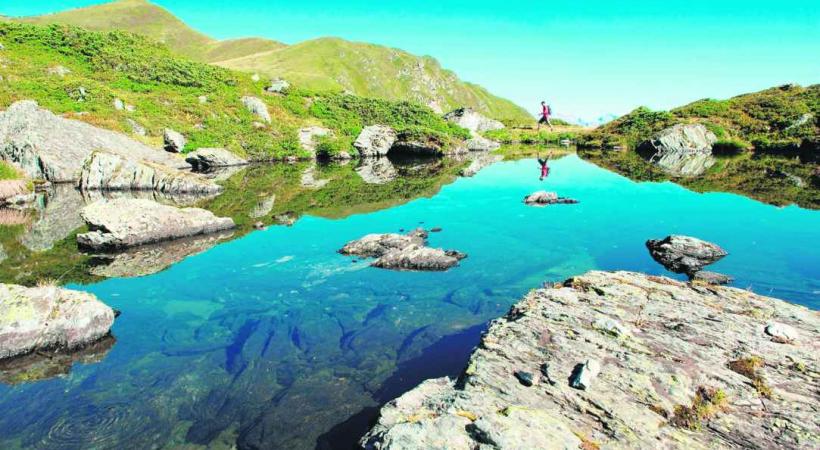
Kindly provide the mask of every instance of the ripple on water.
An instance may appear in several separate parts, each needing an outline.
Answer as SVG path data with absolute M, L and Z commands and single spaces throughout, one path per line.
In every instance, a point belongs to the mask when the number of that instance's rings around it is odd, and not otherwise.
M 154 427 L 158 424 L 157 417 L 150 411 L 136 410 L 133 405 L 115 403 L 98 405 L 92 404 L 83 404 L 65 412 L 59 417 L 36 447 L 46 449 L 114 448 L 150 448 L 154 443 L 160 442 L 162 433 Z

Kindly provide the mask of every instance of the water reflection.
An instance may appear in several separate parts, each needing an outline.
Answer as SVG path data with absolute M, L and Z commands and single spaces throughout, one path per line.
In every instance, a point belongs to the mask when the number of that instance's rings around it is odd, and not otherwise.
M 40 351 L 7 360 L 0 361 L 0 382 L 11 385 L 38 381 L 69 374 L 74 364 L 93 364 L 103 360 L 117 341 L 113 336 L 109 335 L 79 350 L 70 352 L 61 351 L 57 352 L 48 352 Z

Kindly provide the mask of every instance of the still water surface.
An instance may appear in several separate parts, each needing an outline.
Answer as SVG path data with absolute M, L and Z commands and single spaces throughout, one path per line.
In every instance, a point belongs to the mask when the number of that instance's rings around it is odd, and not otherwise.
M 696 194 L 671 183 L 637 183 L 571 156 L 554 162 L 549 179 L 539 183 L 537 165 L 532 159 L 500 163 L 443 187 L 437 195 L 385 210 L 334 220 L 305 216 L 291 227 L 275 226 L 220 245 L 153 275 L 68 286 L 92 292 L 122 313 L 112 329 L 117 341 L 100 362 L 76 365 L 67 376 L 0 388 L 0 448 L 164 448 L 184 445 L 251 448 L 349 448 L 367 427 L 379 406 L 427 377 L 458 374 L 487 320 L 501 315 L 529 289 L 592 269 L 631 270 L 670 275 L 650 259 L 643 242 L 677 232 L 720 243 L 731 255 L 710 268 L 736 277 L 735 286 L 817 308 L 820 304 L 820 255 L 815 244 L 820 236 L 820 212 L 791 207 L 777 208 L 729 193 Z M 370 232 L 394 232 L 419 226 L 444 228 L 431 236 L 431 245 L 457 249 L 470 255 L 460 266 L 446 273 L 401 273 L 369 268 L 367 263 L 335 253 L 344 243 Z M 522 205 L 523 196 L 540 188 L 580 200 L 580 204 L 533 208 Z

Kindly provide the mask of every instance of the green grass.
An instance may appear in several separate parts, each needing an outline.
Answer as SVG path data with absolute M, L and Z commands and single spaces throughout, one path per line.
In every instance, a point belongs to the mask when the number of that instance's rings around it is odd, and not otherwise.
M 5 161 L 0 161 L 0 180 L 16 180 L 22 178 L 20 172 Z
M 287 46 L 275 41 L 256 38 L 216 41 L 190 28 L 167 11 L 144 0 L 121 0 L 116 2 L 44 16 L 21 19 L 36 24 L 69 24 L 100 31 L 122 30 L 136 33 L 166 44 L 176 53 L 201 62 L 217 63 L 227 68 L 274 77 L 283 77 L 298 86 L 315 91 L 345 91 L 361 96 L 397 101 L 410 101 L 425 105 L 436 104 L 445 112 L 465 105 L 509 124 L 530 124 L 534 120 L 528 112 L 511 102 L 493 95 L 480 86 L 459 80 L 454 73 L 445 69 L 433 58 L 413 55 L 403 51 L 382 46 L 347 41 L 336 38 L 322 38 Z

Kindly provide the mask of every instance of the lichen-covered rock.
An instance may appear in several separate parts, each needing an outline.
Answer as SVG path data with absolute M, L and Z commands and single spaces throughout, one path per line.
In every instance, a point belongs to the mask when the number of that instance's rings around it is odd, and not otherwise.
M 39 108 L 35 101 L 20 101 L 13 104 L 6 110 L 0 113 L 0 159 L 15 162 L 31 179 L 44 179 L 54 182 L 73 182 L 79 179 L 81 168 L 93 151 L 102 149 L 128 159 L 139 161 L 146 161 L 177 169 L 189 169 L 190 167 L 185 161 L 173 154 L 153 149 L 122 134 L 98 128 L 82 122 L 59 117 L 47 110 Z
M 115 250 L 185 237 L 211 233 L 234 228 L 235 224 L 231 218 L 221 218 L 206 210 L 197 208 L 178 208 L 143 199 L 121 199 L 101 200 L 84 207 L 81 214 L 91 231 L 77 235 L 78 244 L 82 247 L 97 250 Z
M 529 195 L 524 198 L 524 203 L 533 206 L 545 206 L 555 204 L 575 204 L 579 202 L 573 199 L 560 197 L 554 192 L 538 191 Z
M 465 254 L 455 251 L 427 247 L 428 232 L 422 229 L 418 229 L 404 235 L 392 233 L 382 234 L 369 234 L 360 239 L 349 242 L 339 252 L 345 255 L 367 258 L 377 258 L 370 266 L 393 270 L 424 271 L 444 271 L 457 265 L 460 260 L 466 258 Z
M 503 129 L 504 125 L 500 122 L 489 118 L 469 108 L 459 108 L 445 115 L 444 119 L 470 131 L 480 133 L 493 130 Z
M 235 155 L 226 149 L 222 148 L 201 148 L 186 155 L 186 161 L 197 171 L 206 171 L 215 168 L 236 166 L 247 165 L 248 161 Z
M 247 109 L 250 112 L 266 123 L 271 123 L 272 120 L 266 104 L 260 99 L 256 97 L 250 96 L 244 96 L 241 100 L 243 104 Z
M 359 135 L 353 145 L 359 152 L 362 157 L 385 156 L 397 140 L 397 132 L 392 128 L 385 125 L 372 125 L 364 128 Z
M 163 135 L 164 149 L 168 152 L 174 153 L 178 153 L 182 152 L 187 142 L 186 138 L 180 133 L 171 129 L 166 128 Z
M 360 442 L 367 449 L 456 448 L 534 449 L 567 448 L 819 448 L 820 434 L 817 369 L 820 361 L 820 316 L 809 309 L 735 288 L 693 285 L 666 278 L 633 273 L 593 271 L 552 287 L 532 291 L 504 317 L 492 322 L 458 381 L 444 379 L 430 380 L 383 406 L 378 422 Z M 787 345 L 773 341 L 763 330 L 769 320 L 788 325 L 802 337 Z M 628 336 L 615 336 L 592 326 L 604 316 L 637 329 Z M 546 379 L 531 388 L 520 382 L 515 372 L 538 372 Z M 741 362 L 752 356 L 761 358 L 757 372 L 744 371 Z M 585 378 L 583 370 L 572 377 L 578 365 L 598 376 Z M 710 393 L 716 401 L 705 406 L 703 393 Z
M 114 311 L 91 294 L 52 286 L 31 288 L 16 285 L 0 284 L 0 360 L 41 350 L 54 349 L 72 350 L 93 342 L 108 334 L 114 320 Z
M 646 245 L 653 259 L 672 272 L 686 274 L 692 277 L 696 272 L 728 255 L 728 253 L 718 245 L 692 237 L 677 235 L 670 235 L 663 239 L 657 240 L 647 240 Z
M 651 139 L 640 144 L 637 149 L 640 154 L 665 171 L 676 176 L 697 176 L 702 174 L 716 162 L 712 152 L 712 147 L 717 141 L 717 136 L 701 124 L 678 124 L 661 131 Z
M 106 151 L 97 151 L 92 153 L 83 166 L 77 186 L 83 190 L 128 191 L 143 191 L 147 190 L 170 194 L 181 194 L 186 193 L 209 194 L 221 192 L 222 187 L 208 180 L 197 174 L 181 171 L 148 161 L 137 161 Z

